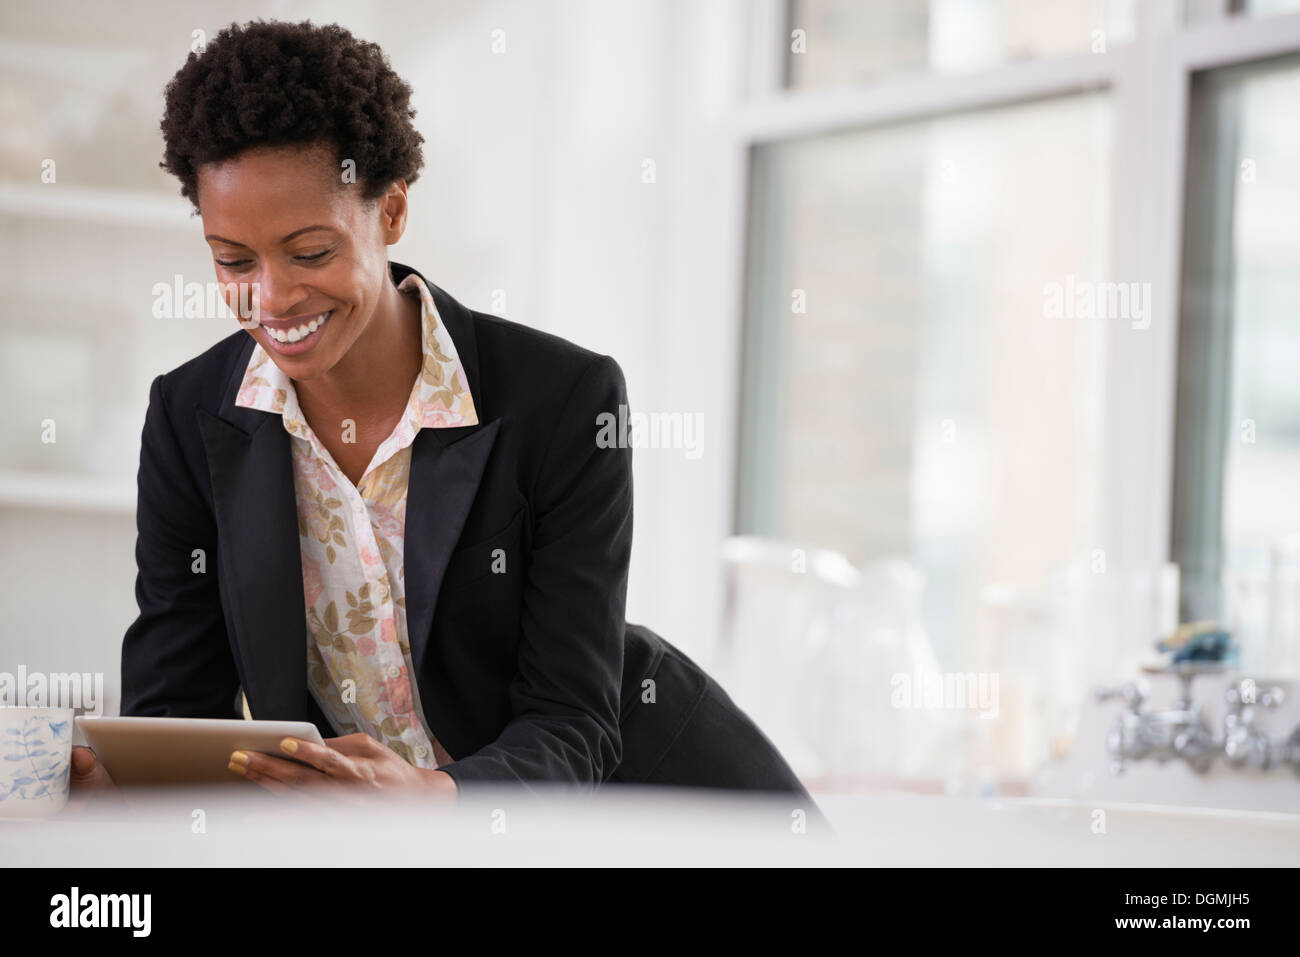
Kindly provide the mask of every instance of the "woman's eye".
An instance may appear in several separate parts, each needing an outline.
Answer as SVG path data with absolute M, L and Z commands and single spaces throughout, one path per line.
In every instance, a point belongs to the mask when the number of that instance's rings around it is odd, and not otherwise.
M 246 259 L 236 260 L 229 260 L 231 261 L 216 259 L 216 264 L 224 268 L 237 268 L 246 264 L 250 261 Z
M 332 250 L 327 249 L 320 252 L 308 255 L 301 255 L 296 257 L 299 261 L 310 262 L 317 261 L 328 255 Z

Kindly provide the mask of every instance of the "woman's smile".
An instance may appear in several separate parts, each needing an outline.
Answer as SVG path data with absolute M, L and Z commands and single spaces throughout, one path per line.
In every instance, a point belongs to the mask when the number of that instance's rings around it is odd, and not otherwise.
M 316 315 L 277 321 L 273 324 L 263 320 L 261 326 L 265 333 L 265 345 L 281 355 L 292 356 L 300 355 L 311 350 L 323 337 L 324 329 L 336 310 L 332 309 Z

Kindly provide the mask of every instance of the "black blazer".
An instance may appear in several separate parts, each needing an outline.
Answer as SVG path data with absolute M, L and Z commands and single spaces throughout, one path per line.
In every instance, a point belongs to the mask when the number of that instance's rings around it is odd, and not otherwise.
M 633 506 L 630 447 L 597 447 L 598 415 L 627 404 L 624 377 L 616 361 L 526 326 L 470 310 L 426 280 L 464 367 L 479 419 L 474 427 L 420 430 L 412 448 L 404 549 L 408 632 L 419 695 L 429 727 L 455 761 L 444 767 L 463 790 L 477 782 L 547 781 L 594 787 L 609 779 L 624 757 L 619 723 L 637 703 L 642 680 L 654 674 L 667 644 L 650 630 L 624 622 Z M 310 720 L 326 738 L 336 734 L 306 688 L 307 635 L 290 441 L 279 416 L 233 404 L 255 341 L 242 330 L 152 383 L 138 474 L 136 595 L 140 613 L 125 635 L 122 653 L 122 714 L 148 716 L 237 717 L 240 687 L 254 718 Z M 635 726 L 662 721 L 664 737 L 676 726 L 673 709 L 652 708 Z M 505 551 L 505 573 L 493 571 L 495 549 Z M 394 283 L 414 271 L 393 262 Z

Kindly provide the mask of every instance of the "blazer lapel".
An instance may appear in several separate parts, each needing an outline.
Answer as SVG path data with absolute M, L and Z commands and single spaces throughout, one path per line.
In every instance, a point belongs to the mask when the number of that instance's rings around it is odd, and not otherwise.
M 233 404 L 254 344 L 252 338 L 241 352 L 218 415 L 199 410 L 199 424 L 207 455 L 222 551 L 220 572 L 233 585 L 225 591 L 235 614 L 234 635 L 244 667 L 245 692 L 251 713 L 258 719 L 305 720 L 311 715 L 306 679 L 306 622 L 290 439 L 278 416 Z
M 441 582 L 473 501 L 499 426 L 499 419 L 488 424 L 456 429 L 422 429 L 417 435 L 412 450 L 405 528 L 404 549 L 406 608 L 412 662 L 417 676 L 421 676 Z M 428 692 L 421 686 L 422 701 L 429 702 Z
M 487 421 L 487 397 L 479 377 L 472 315 L 452 297 L 420 275 L 436 302 L 439 314 L 455 345 L 480 422 L 476 425 L 456 428 L 424 428 L 417 434 L 412 447 L 405 522 L 404 551 L 406 610 L 412 661 L 418 682 L 421 676 L 442 579 L 475 497 L 500 425 L 499 420 Z M 413 269 L 392 263 L 393 280 L 400 283 Z M 422 682 L 419 690 L 426 709 L 438 707 Z

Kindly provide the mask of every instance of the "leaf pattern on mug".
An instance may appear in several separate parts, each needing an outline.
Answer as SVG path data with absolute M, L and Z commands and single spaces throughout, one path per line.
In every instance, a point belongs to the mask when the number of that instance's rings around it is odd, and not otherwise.
M 67 794 L 71 737 L 71 720 L 52 720 L 45 714 L 28 714 L 26 709 L 12 709 L 21 715 L 21 726 L 6 726 L 0 740 L 0 812 L 4 802 L 13 800 L 50 802 L 52 806 L 61 802 Z

